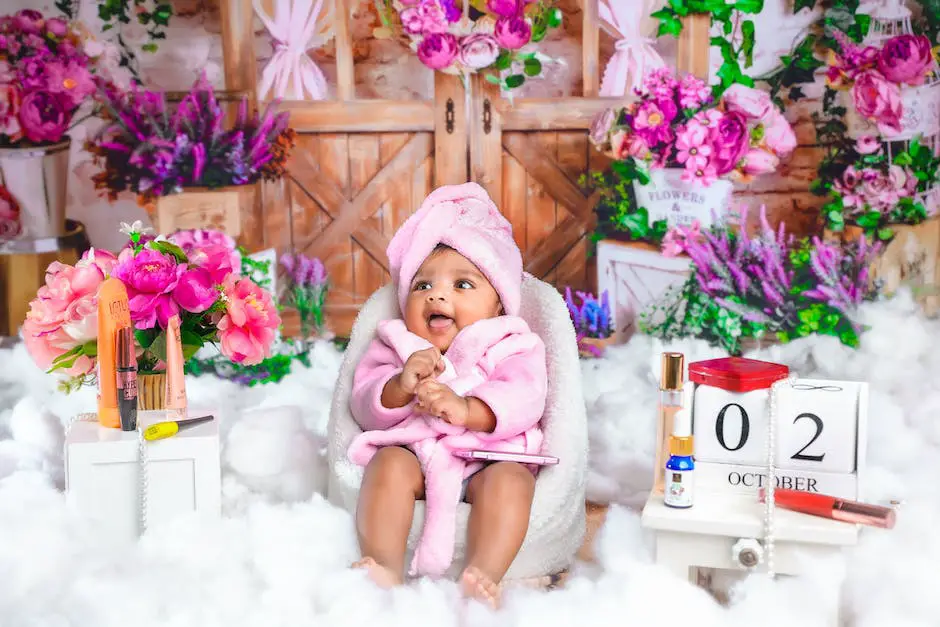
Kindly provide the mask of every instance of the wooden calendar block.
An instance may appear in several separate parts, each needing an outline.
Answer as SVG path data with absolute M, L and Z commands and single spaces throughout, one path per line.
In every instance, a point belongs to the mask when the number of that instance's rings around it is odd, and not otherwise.
M 714 387 L 700 385 L 695 388 L 693 399 L 693 428 L 695 435 L 695 460 L 702 462 L 713 462 L 758 465 L 766 461 L 766 440 L 768 391 L 764 389 L 741 393 L 730 392 Z
M 779 418 L 776 463 L 778 467 L 784 468 L 848 474 L 854 472 L 856 465 L 856 447 L 845 443 L 857 443 L 858 423 L 859 383 L 801 379 L 781 390 L 779 406 Z

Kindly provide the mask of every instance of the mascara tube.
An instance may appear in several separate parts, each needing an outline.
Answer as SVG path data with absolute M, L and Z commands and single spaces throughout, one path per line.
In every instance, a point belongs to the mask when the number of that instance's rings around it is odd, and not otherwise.
M 115 333 L 116 361 L 116 386 L 118 410 L 120 419 L 120 426 L 123 431 L 137 431 L 137 399 L 138 395 L 137 374 L 137 368 L 133 330 L 130 326 L 117 329 Z

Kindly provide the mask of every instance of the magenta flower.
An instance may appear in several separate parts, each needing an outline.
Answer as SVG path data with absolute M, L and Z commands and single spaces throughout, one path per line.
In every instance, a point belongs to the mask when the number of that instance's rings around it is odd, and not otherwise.
M 221 284 L 228 275 L 233 273 L 240 274 L 241 259 L 238 252 L 223 245 L 211 244 L 194 250 L 189 256 L 191 264 L 205 269 L 210 275 L 214 284 Z
M 855 147 L 859 154 L 866 155 L 874 154 L 880 152 L 882 148 L 881 142 L 874 136 L 869 135 L 860 137 L 856 142 Z
M 456 38 L 453 34 L 447 33 L 433 33 L 424 37 L 417 49 L 417 55 L 420 61 L 428 67 L 435 70 L 439 70 L 450 66 L 458 54 L 458 43 Z
M 665 100 L 658 101 L 648 100 L 639 105 L 633 121 L 633 128 L 637 135 L 642 136 L 648 145 L 653 146 L 659 143 L 669 141 L 672 136 L 671 123 L 677 113 L 675 105 L 671 101 Z
M 73 61 L 66 64 L 56 62 L 50 63 L 46 66 L 47 88 L 50 93 L 58 94 L 73 108 L 77 107 L 90 95 L 95 92 L 95 85 L 91 73 L 84 67 Z
M 660 100 L 675 100 L 675 93 L 679 86 L 679 82 L 669 68 L 664 67 L 655 69 L 646 75 L 643 85 L 643 89 L 654 98 Z
M 41 32 L 44 22 L 44 17 L 39 11 L 28 9 L 23 9 L 13 16 L 13 24 L 14 28 L 21 30 L 26 33 L 37 34 Z
M 901 132 L 901 119 L 903 108 L 899 86 L 886 80 L 879 72 L 872 70 L 864 72 L 858 76 L 852 90 L 853 100 L 857 111 L 863 116 L 875 122 L 882 134 L 893 135 Z
M 739 113 L 730 111 L 725 113 L 711 133 L 711 139 L 715 151 L 711 160 L 712 165 L 719 176 L 731 172 L 737 165 L 748 149 L 750 140 L 749 133 L 745 117 Z
M 131 318 L 137 329 L 149 329 L 158 325 L 162 328 L 166 328 L 167 320 L 173 315 L 179 314 L 179 307 L 172 295 L 187 268 L 185 264 L 180 264 L 173 258 L 158 251 L 146 247 L 135 255 L 132 249 L 125 249 L 120 255 L 112 274 L 124 283 L 128 293 Z
M 219 298 L 219 292 L 217 287 L 220 283 L 215 281 L 211 275 L 206 269 L 199 267 L 190 267 L 181 275 L 177 284 L 173 291 L 173 298 L 181 308 L 192 313 L 202 313 L 211 307 Z
M 712 153 L 712 146 L 705 143 L 707 136 L 700 128 L 691 128 L 687 127 L 678 133 L 676 145 L 677 151 L 676 160 L 681 164 L 685 164 L 686 169 L 700 169 L 705 167 L 708 163 L 708 159 Z
M 68 33 L 68 25 L 66 21 L 60 18 L 50 18 L 45 23 L 46 32 L 56 38 L 60 38 L 65 37 Z
M 513 17 L 511 18 L 501 18 L 497 21 L 494 32 L 495 37 L 501 47 L 512 50 L 520 49 L 530 41 L 532 32 L 531 27 L 527 20 L 521 17 Z
M 698 183 L 707 187 L 717 180 L 717 175 L 715 167 L 712 165 L 708 165 L 702 168 L 692 169 L 687 169 L 683 172 L 682 179 L 685 182 Z
M 487 0 L 486 6 L 489 11 L 500 17 L 509 18 L 519 15 L 522 11 L 523 5 L 521 0 Z
M 679 85 L 678 93 L 679 95 L 679 105 L 684 109 L 698 109 L 712 101 L 712 92 L 709 86 L 702 80 L 691 74 L 687 74 L 683 78 Z
M 923 35 L 904 34 L 890 39 L 884 44 L 877 61 L 877 68 L 888 81 L 898 84 L 904 83 L 914 86 L 923 84 L 928 73 L 934 62 L 930 39 Z
M 57 142 L 61 140 L 69 125 L 69 118 L 65 104 L 61 98 L 56 95 L 46 91 L 35 91 L 25 95 L 22 100 L 19 116 L 19 122 L 26 137 L 34 143 Z
M 413 35 L 433 33 L 444 33 L 448 30 L 446 15 L 440 6 L 435 2 L 426 2 L 418 6 L 412 7 L 402 11 L 401 16 L 402 27 L 408 33 Z
M 686 248 L 690 243 L 701 239 L 702 235 L 699 221 L 695 219 L 690 227 L 685 227 L 678 225 L 670 229 L 663 238 L 662 245 L 662 254 L 667 257 L 675 257 L 685 252 Z
M 695 114 L 689 124 L 690 125 L 696 125 L 709 130 L 716 128 L 723 117 L 721 111 L 714 109 L 709 109 Z

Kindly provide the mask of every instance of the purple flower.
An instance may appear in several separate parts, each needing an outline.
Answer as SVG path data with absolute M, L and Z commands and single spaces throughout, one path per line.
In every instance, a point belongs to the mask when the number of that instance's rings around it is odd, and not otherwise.
M 711 134 L 711 138 L 714 148 L 711 163 L 714 167 L 718 176 L 726 174 L 735 168 L 747 151 L 750 140 L 746 119 L 741 113 L 727 111 L 722 116 L 716 127 Z
M 487 0 L 486 6 L 489 11 L 500 17 L 507 18 L 515 17 L 522 12 L 523 5 L 521 0 Z
M 456 38 L 453 34 L 447 33 L 433 33 L 425 36 L 419 45 L 417 51 L 417 55 L 420 61 L 431 69 L 438 70 L 445 68 L 452 64 L 458 53 L 458 43 Z
M 495 27 L 494 34 L 501 47 L 511 50 L 519 49 L 526 45 L 531 39 L 532 30 L 530 25 L 527 20 L 521 17 L 504 18 L 498 20 Z
M 56 95 L 46 91 L 35 91 L 27 94 L 23 97 L 20 108 L 19 121 L 25 136 L 34 143 L 57 142 L 61 140 L 69 125 L 69 118 L 65 104 L 61 98 Z
M 179 307 L 172 295 L 187 267 L 170 256 L 149 248 L 144 248 L 135 256 L 132 249 L 126 249 L 119 255 L 118 263 L 111 274 L 124 283 L 128 293 L 131 318 L 137 329 L 150 329 L 158 325 L 164 329 L 170 317 L 179 313 Z

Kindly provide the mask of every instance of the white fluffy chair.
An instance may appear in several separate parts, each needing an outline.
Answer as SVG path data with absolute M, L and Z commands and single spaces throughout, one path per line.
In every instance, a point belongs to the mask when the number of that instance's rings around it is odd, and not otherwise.
M 521 316 L 543 340 L 546 346 L 548 381 L 546 409 L 541 422 L 544 433 L 543 453 L 560 458 L 559 464 L 542 468 L 538 476 L 527 536 L 521 549 L 506 576 L 506 580 L 525 579 L 558 573 L 568 568 L 582 543 L 585 530 L 584 494 L 587 463 L 587 429 L 581 382 L 581 373 L 575 335 L 564 300 L 552 286 L 526 274 L 522 286 Z M 350 441 L 362 431 L 351 415 L 348 402 L 355 368 L 372 340 L 379 321 L 400 316 L 394 287 L 390 283 L 376 291 L 363 306 L 354 325 L 334 393 L 328 429 L 329 437 L 328 450 L 330 469 L 328 496 L 331 501 L 354 514 L 364 469 L 348 461 L 346 454 Z M 447 576 L 455 577 L 463 566 L 469 505 L 459 504 L 454 562 Z M 418 501 L 408 544 L 407 565 L 423 524 L 425 503 Z

